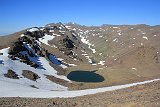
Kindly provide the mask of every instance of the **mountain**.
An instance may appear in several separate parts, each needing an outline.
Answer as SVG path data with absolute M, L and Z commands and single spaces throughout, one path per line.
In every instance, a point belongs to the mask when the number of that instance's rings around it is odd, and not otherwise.
M 10 91 L 14 97 L 18 93 L 14 92 L 19 86 L 20 94 L 24 94 L 22 90 L 37 92 L 36 89 L 39 92 L 47 91 L 48 94 L 51 91 L 63 91 L 64 95 L 69 96 L 64 91 L 73 90 L 89 89 L 85 92 L 77 91 L 78 95 L 77 96 L 84 95 L 87 93 L 92 93 L 90 88 L 97 88 L 109 86 L 117 85 L 129 84 L 135 82 L 141 82 L 147 80 L 156 79 L 160 77 L 160 46 L 160 26 L 151 26 L 142 24 L 138 25 L 109 25 L 105 24 L 101 26 L 87 26 L 81 25 L 74 23 L 51 23 L 41 27 L 34 27 L 25 29 L 19 32 L 17 32 L 8 36 L 0 37 L 0 85 L 5 87 L 1 87 L 3 95 L 0 94 L 0 96 L 8 95 L 6 91 L 3 91 L 8 87 L 13 87 Z M 95 93 L 102 92 L 103 88 L 102 90 L 92 92 Z M 108 87 L 103 90 L 108 90 Z M 72 96 L 76 95 L 74 94 L 69 95 Z M 128 86 L 133 86 L 133 84 Z M 124 85 L 123 88 L 127 86 Z M 25 96 L 26 94 L 21 96 Z M 56 94 L 59 95 L 60 93 Z
M 151 26 L 142 24 L 136 25 L 113 25 L 91 26 L 84 26 L 72 24 L 68 24 L 69 27 L 70 25 L 70 29 L 74 30 L 79 35 L 80 35 L 82 42 L 89 46 L 87 47 L 92 49 L 92 53 L 91 57 L 93 57 L 96 64 L 91 64 L 96 66 L 97 67 L 93 69 L 98 69 L 97 73 L 98 73 L 104 77 L 105 77 L 107 82 L 106 82 L 101 86 L 110 85 L 124 83 L 133 82 L 137 81 L 146 80 L 150 78 L 159 78 L 160 74 L 159 75 L 160 63 L 160 53 L 159 55 L 160 49 L 160 41 L 159 43 L 160 35 L 160 27 L 158 26 Z

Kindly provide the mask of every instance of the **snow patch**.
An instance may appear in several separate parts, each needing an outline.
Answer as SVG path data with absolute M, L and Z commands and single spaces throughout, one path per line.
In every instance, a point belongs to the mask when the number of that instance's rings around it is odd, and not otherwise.
M 46 35 L 42 37 L 44 38 L 39 38 L 39 41 L 45 44 L 51 46 L 48 44 L 48 40 L 49 41 L 55 38 L 56 37 L 52 35 L 44 34 Z
M 101 61 L 97 64 L 102 65 L 106 64 L 105 63 L 105 61 Z
M 26 31 L 32 32 L 39 31 L 39 29 L 37 28 L 31 28 Z
M 141 38 L 148 40 L 148 37 L 144 36 Z
M 68 25 L 64 26 L 68 29 L 71 29 L 71 26 L 66 26 Z
M 54 33 L 51 34 L 54 36 L 62 36 Z
M 81 50 L 81 52 L 86 53 L 84 50 Z
M 24 35 L 25 34 L 21 34 L 20 37 L 23 37 Z
M 119 36 L 122 35 L 120 31 L 118 34 Z
M 103 53 L 99 53 L 100 57 L 102 54 Z
M 155 38 L 157 35 L 154 35 Z
M 65 60 L 61 58 L 57 58 L 58 60 L 69 66 L 78 66 L 74 64 L 69 64 L 69 63 L 62 61 Z M 60 66 L 63 68 L 68 68 L 68 67 L 62 64 Z
M 60 61 L 63 61 L 65 59 L 60 58 L 56 58 Z
M 137 70 L 137 68 L 132 68 L 132 70 Z
M 115 29 L 120 28 L 118 27 L 112 27 Z
M 91 49 L 93 53 L 96 53 L 96 50 L 92 48 L 91 47 L 89 44 L 89 49 Z
M 118 59 L 116 58 L 113 60 L 116 61 Z
M 3 56 L 8 56 L 9 49 L 10 47 L 6 48 L 2 49 L 1 48 L 0 53 L 3 53 Z
M 92 63 L 92 59 L 91 61 L 90 56 L 86 56 L 85 56 L 87 60 L 88 58 L 88 62 L 91 63 Z
M 67 64 L 70 66 L 76 66 L 78 65 L 72 64 Z
M 116 38 L 112 41 L 114 42 L 118 42 L 118 39 Z
M 91 46 L 95 46 L 88 41 L 90 40 L 86 40 L 85 37 L 84 37 L 80 35 L 81 39 L 82 42 L 88 45 L 88 48 L 92 50 L 93 53 L 96 53 L 96 50 L 95 49 L 91 48 Z

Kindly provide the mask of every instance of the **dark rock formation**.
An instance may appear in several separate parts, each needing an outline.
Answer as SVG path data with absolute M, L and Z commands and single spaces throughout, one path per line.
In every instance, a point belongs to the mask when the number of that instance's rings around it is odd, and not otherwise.
M 18 75 L 12 70 L 8 70 L 7 74 L 4 74 L 4 76 L 10 78 L 15 79 L 19 79 Z
M 27 70 L 23 70 L 22 74 L 24 77 L 29 79 L 35 81 L 39 78 L 40 78 L 37 74 L 31 71 Z

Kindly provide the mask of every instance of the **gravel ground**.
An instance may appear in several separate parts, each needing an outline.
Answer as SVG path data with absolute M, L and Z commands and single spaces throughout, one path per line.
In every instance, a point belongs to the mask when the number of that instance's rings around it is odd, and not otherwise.
M 12 98 L 0 98 L 0 107 L 160 107 L 160 81 L 156 81 L 158 82 L 155 82 L 143 85 L 136 86 L 128 88 L 115 91 L 100 93 L 92 95 L 82 96 L 83 97 L 69 98 L 68 99 L 62 98 L 53 98 L 49 99 L 33 98 L 18 98 L 20 97 Z

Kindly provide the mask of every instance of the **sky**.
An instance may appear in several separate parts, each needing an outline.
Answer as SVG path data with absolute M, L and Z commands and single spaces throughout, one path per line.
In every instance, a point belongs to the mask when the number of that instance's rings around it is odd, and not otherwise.
M 108 24 L 118 25 L 127 24 L 141 24 L 156 25 L 160 25 L 160 0 L 0 0 L 0 35 L 10 34 L 11 33 L 22 30 L 23 29 L 35 26 L 43 26 L 49 23 L 63 22 L 61 23 L 74 22 L 83 25 L 91 26 L 92 25 L 99 26 L 97 25 Z

